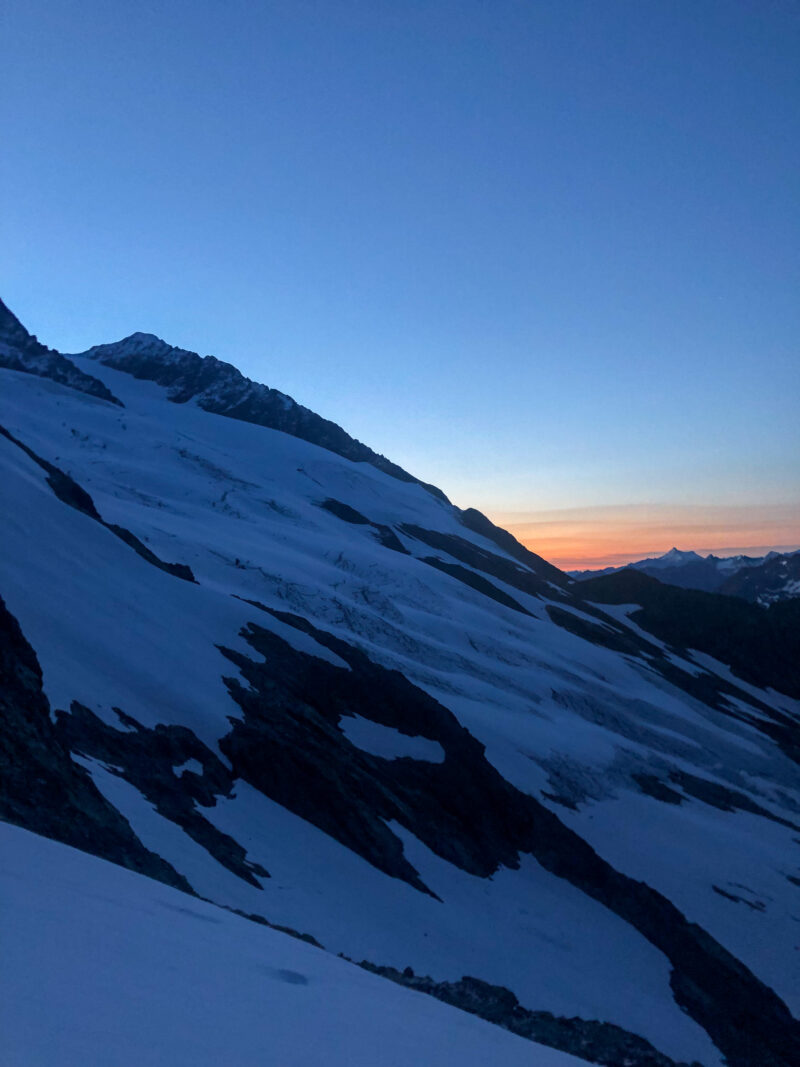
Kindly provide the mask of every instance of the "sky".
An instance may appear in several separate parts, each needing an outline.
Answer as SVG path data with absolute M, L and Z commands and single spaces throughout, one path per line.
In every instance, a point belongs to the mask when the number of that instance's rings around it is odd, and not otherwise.
M 76 351 L 141 330 L 234 364 L 248 375 L 284 391 L 445 492 L 457 505 L 478 507 L 549 559 L 566 567 L 597 566 L 680 548 L 724 552 L 800 546 L 800 4 L 795 0 L 524 0 L 290 0 L 262 0 L 5 0 L 0 13 L 3 48 L 0 294 L 31 331 L 60 351 Z

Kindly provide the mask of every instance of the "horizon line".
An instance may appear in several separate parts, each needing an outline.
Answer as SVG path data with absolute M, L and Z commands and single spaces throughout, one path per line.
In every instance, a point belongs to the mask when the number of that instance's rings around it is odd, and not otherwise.
M 582 556 L 559 556 L 552 554 L 543 557 L 563 571 L 578 570 L 593 570 L 614 567 L 620 568 L 645 559 L 660 558 L 677 545 L 663 550 L 656 549 L 640 552 L 625 552 L 597 554 Z M 693 551 L 704 558 L 712 555 L 722 559 L 735 557 L 740 555 L 756 557 L 764 556 L 773 551 L 783 555 L 800 550 L 800 542 L 791 544 L 735 546 L 708 548 L 677 549 L 681 551 Z M 525 539 L 520 539 L 521 543 L 530 550 L 542 555 L 541 545 L 538 549 L 535 542 Z

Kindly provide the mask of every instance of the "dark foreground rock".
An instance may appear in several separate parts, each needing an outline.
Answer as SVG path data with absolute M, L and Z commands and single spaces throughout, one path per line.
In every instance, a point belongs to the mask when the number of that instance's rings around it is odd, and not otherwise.
M 51 721 L 49 702 L 43 692 L 41 670 L 35 654 L 15 620 L 0 597 L 0 818 L 30 830 L 114 862 L 188 892 L 194 892 L 188 882 L 164 860 L 144 847 L 124 817 L 105 800 L 84 768 L 72 759 L 68 748 L 59 737 Z
M 437 982 L 427 976 L 417 976 L 409 967 L 403 971 L 362 961 L 358 966 L 404 986 L 425 993 L 453 1006 L 482 1018 L 524 1038 L 571 1054 L 603 1067 L 701 1067 L 696 1063 L 688 1065 L 674 1061 L 654 1048 L 648 1041 L 613 1024 L 578 1018 L 561 1017 L 546 1011 L 533 1011 L 523 1007 L 513 993 L 506 988 L 490 984 L 477 978 L 466 976 L 455 982 Z

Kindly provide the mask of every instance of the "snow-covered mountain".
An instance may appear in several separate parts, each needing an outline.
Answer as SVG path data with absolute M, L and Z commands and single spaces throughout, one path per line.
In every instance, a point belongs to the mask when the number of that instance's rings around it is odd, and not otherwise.
M 767 605 L 794 597 L 800 597 L 800 550 L 789 554 L 770 553 L 759 563 L 738 569 L 729 575 L 720 587 L 719 591 L 728 595 L 734 595 L 755 603 Z
M 744 555 L 721 557 L 710 554 L 704 557 L 693 551 L 683 551 L 673 548 L 660 557 L 650 557 L 619 567 L 567 572 L 569 576 L 580 582 L 630 569 L 637 570 L 657 578 L 663 582 L 683 588 L 739 596 L 754 602 L 766 604 L 800 595 L 800 552 L 780 553 L 773 551 L 762 557 L 751 557 Z
M 374 994 L 377 1011 L 412 1017 L 424 992 L 525 1036 L 531 1063 L 547 1063 L 541 1044 L 596 1064 L 789 1066 L 800 1048 L 797 969 L 800 802 L 797 742 L 800 692 L 777 691 L 787 677 L 776 663 L 754 685 L 741 661 L 726 663 L 648 632 L 622 604 L 596 605 L 560 572 L 476 512 L 453 507 L 444 496 L 274 390 L 245 381 L 234 369 L 141 335 L 55 362 L 52 376 L 20 334 L 0 370 L 0 521 L 0 701 L 5 725 L 0 750 L 0 818 L 63 844 L 36 845 L 19 830 L 7 838 L 17 876 L 38 887 L 44 869 L 64 888 L 47 897 L 9 888 L 8 907 L 31 910 L 25 928 L 47 921 L 58 895 L 59 925 L 107 930 L 118 920 L 113 957 L 134 986 L 164 958 L 131 947 L 163 935 L 158 900 L 187 901 L 175 938 L 201 967 L 220 951 L 231 969 L 247 954 L 236 995 L 262 1001 L 258 967 L 296 972 Z M 68 1001 L 61 1016 L 85 1052 L 71 1062 L 102 1062 L 103 1030 L 87 1029 Z M 111 1040 L 135 1028 L 121 998 L 103 993 Z M 53 957 L 23 953 L 30 969 L 19 996 L 28 1004 Z M 108 869 L 64 849 L 66 844 L 167 884 L 161 888 Z M 290 932 L 365 965 L 382 979 L 289 940 Z M 207 938 L 211 904 L 238 912 Z M 314 1027 L 305 1026 L 298 1063 L 313 1063 Z M 89 966 L 79 960 L 63 979 L 74 988 Z M 516 1062 L 510 1045 L 499 1043 L 493 1062 Z M 440 1024 L 410 1022 L 423 1043 Z M 387 1062 L 427 1062 L 413 1049 Z M 214 987 L 191 985 L 206 1006 Z

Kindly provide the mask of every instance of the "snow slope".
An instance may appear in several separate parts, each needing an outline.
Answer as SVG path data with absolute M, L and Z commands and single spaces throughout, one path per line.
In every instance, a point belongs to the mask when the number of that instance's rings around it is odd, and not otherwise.
M 410 992 L 307 944 L 94 857 L 5 824 L 0 824 L 0 903 L 5 920 L 0 975 L 4 992 L 0 1013 L 5 1067 L 160 1067 L 164 1064 L 249 1067 L 411 1067 L 438 1067 L 449 1062 L 472 1067 L 501 1062 L 508 1067 L 576 1067 L 581 1061 L 565 1053 L 543 1048 L 420 993 Z

